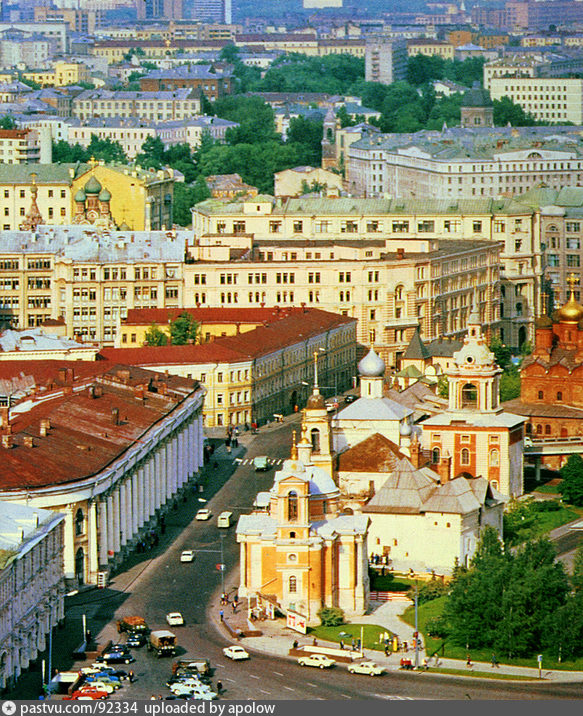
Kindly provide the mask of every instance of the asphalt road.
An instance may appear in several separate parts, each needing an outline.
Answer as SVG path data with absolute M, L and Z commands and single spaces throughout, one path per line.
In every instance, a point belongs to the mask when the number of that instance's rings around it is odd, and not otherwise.
M 215 517 L 226 508 L 234 512 L 234 516 L 250 511 L 256 491 L 271 487 L 274 471 L 255 473 L 251 465 L 238 465 L 225 458 L 211 474 L 210 485 L 203 495 L 214 516 L 207 522 L 195 522 L 194 515 L 201 504 L 196 493 L 167 517 L 167 532 L 158 550 L 133 557 L 123 578 L 125 590 L 112 589 L 81 594 L 70 600 L 66 629 L 55 632 L 55 654 L 53 663 L 62 670 L 72 667 L 68 655 L 75 638 L 71 631 L 80 632 L 81 613 L 85 614 L 94 634 L 104 626 L 105 635 L 118 639 L 113 620 L 115 610 L 120 615 L 138 614 L 144 616 L 151 628 L 166 628 L 165 615 L 170 611 L 181 611 L 187 624 L 173 629 L 177 635 L 181 653 L 209 658 L 215 670 L 214 680 L 220 679 L 225 689 L 224 699 L 303 699 L 495 699 L 580 698 L 580 684 L 521 683 L 399 672 L 373 678 L 349 673 L 339 665 L 332 671 L 298 667 L 294 660 L 278 659 L 250 651 L 253 657 L 247 662 L 232 662 L 223 656 L 222 648 L 231 642 L 207 618 L 209 611 L 220 610 L 217 598 L 221 590 L 221 573 L 215 568 L 221 559 L 221 535 L 224 535 L 223 560 L 226 565 L 225 588 L 230 590 L 236 587 L 239 550 L 235 538 L 235 529 L 218 530 Z M 143 648 L 135 651 L 136 663 L 131 666 L 138 679 L 124 687 L 114 698 L 149 698 L 153 695 L 169 695 L 165 682 L 170 674 L 171 659 L 157 659 Z M 288 423 L 264 430 L 255 438 L 245 458 L 267 453 L 272 459 L 289 457 L 292 424 Z M 181 564 L 179 560 L 180 551 L 187 548 L 197 550 L 194 563 Z M 24 694 L 12 693 L 14 698 L 35 697 L 29 686 Z

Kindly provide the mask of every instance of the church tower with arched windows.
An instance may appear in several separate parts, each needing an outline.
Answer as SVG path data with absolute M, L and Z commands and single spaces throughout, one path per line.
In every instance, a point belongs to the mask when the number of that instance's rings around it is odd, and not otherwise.
M 500 404 L 499 394 L 501 369 L 496 363 L 494 354 L 488 349 L 477 310 L 473 309 L 468 319 L 467 333 L 462 348 L 453 355 L 453 365 L 447 374 L 449 397 L 448 410 L 421 423 L 423 448 L 430 453 L 433 466 L 439 474 L 442 484 L 463 473 L 476 477 L 485 476 L 495 489 L 505 495 L 516 497 L 523 493 L 523 456 L 524 418 L 505 411 Z
M 310 463 L 322 468 L 332 477 L 335 453 L 333 448 L 332 431 L 331 423 L 332 417 L 328 411 L 324 398 L 321 394 L 318 382 L 318 354 L 314 352 L 314 384 L 312 393 L 308 399 L 303 413 L 302 432 L 302 442 L 299 448 L 307 440 L 311 446 Z

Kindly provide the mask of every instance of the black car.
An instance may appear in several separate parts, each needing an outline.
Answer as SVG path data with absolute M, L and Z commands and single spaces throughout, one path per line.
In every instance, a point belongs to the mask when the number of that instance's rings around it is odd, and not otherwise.
M 352 394 L 350 394 L 345 397 L 345 403 L 348 404 L 349 404 L 356 401 L 357 400 L 357 396 Z
M 119 678 L 122 682 L 130 679 L 129 673 L 122 669 L 108 669 L 102 673 Z
M 104 653 L 95 660 L 99 663 L 108 663 L 106 664 L 122 663 L 129 664 L 135 661 L 134 657 L 127 651 L 122 652 L 120 651 L 109 651 Z
M 129 632 L 125 644 L 128 647 L 136 648 L 143 647 L 146 643 L 146 638 L 143 633 L 135 632 Z

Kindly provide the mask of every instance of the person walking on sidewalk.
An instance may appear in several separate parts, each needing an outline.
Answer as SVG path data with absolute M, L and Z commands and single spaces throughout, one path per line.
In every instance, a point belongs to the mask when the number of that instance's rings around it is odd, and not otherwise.
M 469 652 L 468 651 L 466 658 L 466 666 L 470 669 L 473 665 L 471 661 L 471 657 Z
M 219 613 L 221 623 L 222 622 L 224 621 L 224 611 L 221 609 Z
M 499 664 L 497 660 L 496 654 L 493 651 L 491 659 L 491 667 L 494 668 L 499 668 Z

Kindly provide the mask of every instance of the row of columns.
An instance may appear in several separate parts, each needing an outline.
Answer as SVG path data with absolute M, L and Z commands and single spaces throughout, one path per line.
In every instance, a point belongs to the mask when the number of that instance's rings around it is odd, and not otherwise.
M 130 472 L 121 475 L 106 493 L 90 501 L 88 505 L 87 524 L 87 545 L 85 573 L 87 582 L 95 583 L 99 571 L 127 545 L 131 544 L 160 508 L 172 498 L 202 466 L 203 429 L 199 414 L 195 414 L 189 421 L 158 443 L 145 459 Z M 69 579 L 75 576 L 74 514 L 77 505 L 69 505 L 65 510 L 65 547 L 64 552 L 65 574 Z

